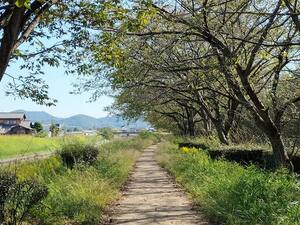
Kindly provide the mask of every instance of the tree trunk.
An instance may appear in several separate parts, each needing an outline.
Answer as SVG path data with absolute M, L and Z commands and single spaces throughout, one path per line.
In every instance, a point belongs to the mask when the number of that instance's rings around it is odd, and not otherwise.
M 189 120 L 188 131 L 188 135 L 192 137 L 196 136 L 195 135 L 195 127 L 194 122 L 190 121 Z
M 291 161 L 285 149 L 281 136 L 279 129 L 276 126 L 272 121 L 267 112 L 263 113 L 265 114 L 261 113 L 262 118 L 257 115 L 258 114 L 254 114 L 254 116 L 257 126 L 265 133 L 269 140 L 271 144 L 273 152 L 273 154 L 276 166 L 277 167 L 283 166 L 287 168 L 291 171 L 293 171 L 293 166 Z
M 9 61 L 12 53 L 12 50 L 18 38 L 18 36 L 20 32 L 20 27 L 22 23 L 25 9 L 24 7 L 20 8 L 16 7 L 13 12 L 9 22 L 4 28 L 3 31 L 3 37 L 1 41 L 0 50 L 0 81 L 1 81 L 8 66 Z
M 205 135 L 209 135 L 211 132 L 209 121 L 208 119 L 204 118 L 203 119 L 203 124 L 205 132 Z
M 289 170 L 293 171 L 293 166 L 290 160 L 288 155 L 285 150 L 283 142 L 281 138 L 280 134 L 274 134 L 276 135 L 268 136 L 268 137 L 272 146 L 275 163 L 276 167 L 284 166 L 288 168 Z
M 195 114 L 193 110 L 194 109 L 186 108 L 187 118 L 187 131 L 189 136 L 194 137 L 195 135 L 195 124 L 194 120 Z
M 210 135 L 211 133 L 211 121 L 210 119 L 202 108 L 200 108 L 199 114 L 200 114 L 203 120 L 202 123 L 203 121 L 203 126 L 205 131 L 205 135 Z
M 227 137 L 224 131 L 224 129 L 221 121 L 213 121 L 213 123 L 215 126 L 217 133 L 219 139 L 222 144 L 229 145 L 229 142 Z
M 182 134 L 183 136 L 187 136 L 188 132 L 188 128 L 187 121 L 185 121 L 185 118 L 182 123 Z
M 281 117 L 277 118 L 276 121 L 272 120 L 269 114 L 269 109 L 264 106 L 259 97 L 255 91 L 252 87 L 248 79 L 250 74 L 249 71 L 243 70 L 239 64 L 237 67 L 237 71 L 243 86 L 253 105 L 252 107 L 248 105 L 248 109 L 251 110 L 257 125 L 266 135 L 271 143 L 274 157 L 276 165 L 276 167 L 284 166 L 293 171 L 293 166 L 284 147 L 281 137 L 280 130 L 280 121 Z M 276 7 L 279 8 L 279 5 Z
M 236 119 L 236 115 L 237 109 L 239 105 L 238 101 L 237 101 L 234 99 L 229 99 L 228 101 L 228 105 L 227 118 L 224 123 L 224 130 L 225 136 L 229 136 L 228 135 Z
M 182 136 L 186 135 L 183 133 L 185 133 L 185 129 L 183 125 L 177 120 L 176 119 L 176 123 L 178 128 L 178 134 Z

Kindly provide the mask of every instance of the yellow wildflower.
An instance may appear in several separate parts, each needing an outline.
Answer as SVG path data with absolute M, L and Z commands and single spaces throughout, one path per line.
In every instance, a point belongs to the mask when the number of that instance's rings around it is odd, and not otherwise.
M 183 147 L 180 149 L 182 153 L 189 154 L 196 154 L 198 151 L 199 150 L 194 147 L 193 148 Z

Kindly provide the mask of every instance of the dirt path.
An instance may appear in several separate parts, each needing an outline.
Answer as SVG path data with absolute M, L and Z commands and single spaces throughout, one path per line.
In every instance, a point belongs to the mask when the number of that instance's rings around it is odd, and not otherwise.
M 23 156 L 19 156 L 6 159 L 0 160 L 0 165 L 14 164 L 27 161 L 32 161 L 45 159 L 50 157 L 54 155 L 56 153 L 54 152 L 42 152 L 40 153 L 30 154 Z
M 127 224 L 136 225 L 141 224 L 145 225 L 150 224 L 163 224 L 167 225 L 174 224 L 183 225 L 204 224 L 208 225 L 208 223 L 197 213 L 191 208 L 191 203 L 183 191 L 176 187 L 176 186 L 170 179 L 165 171 L 161 169 L 154 159 L 154 152 L 157 146 L 153 146 L 148 148 L 147 148 L 138 161 L 135 169 L 122 198 L 118 203 L 114 214 L 110 220 L 112 224 Z

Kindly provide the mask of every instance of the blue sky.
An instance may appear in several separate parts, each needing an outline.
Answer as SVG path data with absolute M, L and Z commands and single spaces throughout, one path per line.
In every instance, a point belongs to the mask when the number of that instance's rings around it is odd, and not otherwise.
M 38 105 L 29 100 L 25 100 L 15 99 L 12 97 L 5 96 L 5 90 L 7 90 L 7 84 L 10 78 L 6 76 L 3 79 L 0 83 L 0 111 L 4 112 L 9 111 L 20 109 L 31 111 L 45 111 L 55 116 L 62 117 L 68 117 L 77 114 L 84 114 L 96 117 L 102 117 L 107 115 L 108 113 L 104 111 L 104 107 L 110 105 L 113 101 L 113 99 L 107 96 L 101 97 L 97 102 L 89 103 L 88 101 L 90 94 L 86 93 L 79 95 L 73 95 L 68 93 L 72 90 L 72 83 L 77 81 L 74 76 L 67 75 L 64 73 L 64 69 L 62 66 L 58 68 L 50 68 L 46 67 L 45 74 L 41 77 L 46 81 L 49 86 L 49 93 L 50 97 L 59 100 L 56 106 L 49 107 Z M 6 72 L 9 74 L 16 76 L 19 72 L 19 68 L 17 63 L 12 63 Z M 26 73 L 24 70 L 22 73 Z

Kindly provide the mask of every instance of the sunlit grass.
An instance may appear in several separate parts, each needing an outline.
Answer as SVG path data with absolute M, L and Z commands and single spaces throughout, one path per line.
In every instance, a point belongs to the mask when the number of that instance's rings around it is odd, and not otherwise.
M 141 150 L 155 142 L 157 139 L 151 136 L 146 138 L 138 137 L 130 139 L 112 141 L 98 146 L 100 150 L 100 153 L 97 161 L 91 164 L 79 163 L 72 169 L 65 167 L 60 159 L 59 154 L 50 158 L 33 162 L 6 166 L 5 168 L 15 171 L 19 179 L 25 179 L 31 177 L 36 179 L 47 186 L 49 193 L 45 199 L 31 211 L 28 220 L 32 224 L 57 225 L 74 224 L 102 224 L 103 215 L 106 207 L 119 197 L 119 192 L 121 187 L 127 179 L 129 174 L 142 151 Z M 91 141 L 99 141 L 92 138 L 84 139 L 80 140 L 87 143 Z M 74 137 L 65 139 L 65 144 L 71 143 Z
M 157 156 L 160 164 L 169 170 L 176 179 L 192 196 L 194 201 L 208 217 L 219 224 L 238 225 L 296 225 L 300 224 L 300 184 L 296 177 L 283 170 L 279 170 L 274 172 L 261 170 L 254 166 L 247 167 L 243 167 L 238 164 L 222 160 L 213 160 L 203 151 L 185 151 L 179 150 L 177 145 L 168 143 L 162 147 Z
M 17 156 L 35 153 L 42 152 L 52 151 L 56 148 L 57 148 L 59 144 L 60 138 L 41 138 L 27 135 L 27 136 L 17 136 L 12 135 L 12 136 L 7 135 L 5 136 L 0 136 L 0 159 L 3 159 Z
M 0 159 L 5 159 L 13 157 L 21 156 L 38 153 L 55 151 L 59 147 L 62 142 L 66 142 L 72 140 L 74 137 L 75 139 L 83 142 L 88 141 L 96 141 L 97 137 L 91 136 L 85 136 L 81 135 L 62 137 L 56 137 L 52 138 L 44 137 L 36 137 L 28 135 L 4 135 L 0 137 Z

